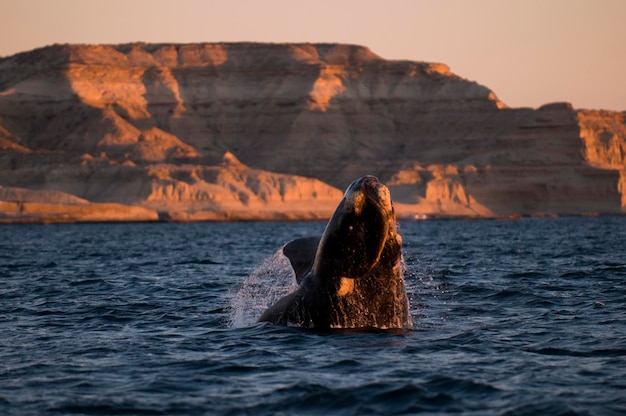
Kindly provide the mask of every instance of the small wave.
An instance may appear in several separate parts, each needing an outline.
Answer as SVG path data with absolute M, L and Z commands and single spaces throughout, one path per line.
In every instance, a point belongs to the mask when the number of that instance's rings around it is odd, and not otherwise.
M 223 263 L 210 259 L 189 259 L 191 260 L 180 261 L 174 264 L 179 265 L 188 265 L 192 264 L 205 265 L 218 265 L 223 264 Z
M 354 359 L 342 359 L 342 360 L 330 363 L 329 363 L 318 368 L 321 369 L 336 369 L 339 371 L 353 369 L 357 368 L 362 366 L 361 362 Z
M 110 285 L 105 279 L 99 278 L 84 278 L 68 282 L 70 286 L 78 286 L 78 287 L 82 286 L 103 285 Z
M 581 279 L 588 278 L 589 274 L 585 271 L 570 271 L 560 274 L 559 278 L 564 279 Z
M 523 272 L 517 272 L 509 273 L 504 276 L 507 279 L 527 279 L 540 281 L 549 277 L 549 275 L 543 272 L 533 271 L 525 271 Z
M 617 272 L 621 274 L 623 274 L 626 270 L 626 265 L 624 264 L 620 264 L 616 263 L 610 264 L 611 263 L 597 267 L 597 271 Z
M 0 267 L 5 268 L 9 270 L 13 270 L 33 267 L 33 264 L 29 263 L 9 263 L 7 264 L 1 264 Z
M 378 383 L 361 388 L 369 399 L 364 404 L 362 410 L 365 413 L 378 414 L 409 414 L 427 411 L 439 411 L 454 403 L 454 397 L 447 392 L 435 391 L 429 389 L 427 385 L 420 385 L 416 383 L 409 383 L 405 382 L 395 383 Z
M 80 402 L 74 403 L 70 402 L 59 405 L 49 409 L 51 412 L 61 414 L 81 414 L 98 415 L 121 414 L 146 415 L 161 415 L 166 414 L 165 410 L 153 405 L 149 407 L 139 406 L 138 404 L 130 403 L 115 403 L 114 401 L 101 403 L 87 402 L 84 403 Z
M 567 403 L 551 399 L 546 399 L 548 400 L 532 403 L 526 403 L 521 406 L 512 409 L 504 413 L 505 416 L 524 416 L 547 415 L 559 415 L 568 416 L 585 415 L 590 414 L 586 411 L 577 412 Z
M 432 391 L 438 392 L 472 394 L 488 394 L 500 391 L 499 389 L 489 384 L 473 380 L 450 377 L 446 376 L 439 376 L 430 380 L 423 386 Z
M 299 382 L 280 388 L 273 392 L 268 402 L 258 403 L 241 410 L 245 413 L 254 414 L 339 414 L 352 415 L 375 414 L 409 414 L 424 411 L 440 410 L 453 401 L 452 397 L 444 393 L 434 393 L 416 384 L 408 382 L 392 382 L 374 382 L 367 385 L 343 387 L 329 386 L 315 382 Z
M 522 291 L 518 290 L 510 289 L 504 289 L 492 294 L 487 296 L 486 298 L 500 300 L 510 299 L 520 297 L 524 297 L 528 296 L 527 294 Z
M 579 351 L 567 349 L 550 347 L 539 348 L 535 349 L 531 348 L 524 349 L 528 352 L 534 353 L 542 355 L 555 356 L 587 357 L 619 357 L 626 356 L 626 349 L 602 349 L 587 351 Z

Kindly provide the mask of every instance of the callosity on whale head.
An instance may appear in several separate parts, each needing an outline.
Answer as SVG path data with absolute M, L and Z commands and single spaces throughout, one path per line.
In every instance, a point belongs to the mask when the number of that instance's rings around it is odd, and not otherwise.
M 258 321 L 269 321 L 277 324 L 319 328 L 366 328 L 406 328 L 411 326 L 402 268 L 402 240 L 397 230 L 395 217 L 389 189 L 373 176 L 365 176 L 353 182 L 347 189 L 342 200 L 327 225 L 321 238 L 311 237 L 294 240 L 284 247 L 283 252 L 290 259 L 300 285 L 296 291 L 281 299 L 264 312 Z

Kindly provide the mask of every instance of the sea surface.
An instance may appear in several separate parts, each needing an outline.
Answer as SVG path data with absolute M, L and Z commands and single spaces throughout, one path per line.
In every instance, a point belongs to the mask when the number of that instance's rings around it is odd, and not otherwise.
M 526 218 L 515 220 L 401 222 L 407 282 L 414 328 L 407 331 L 313 331 L 254 323 L 263 308 L 293 287 L 293 278 L 279 247 L 293 238 L 322 233 L 325 223 L 68 224 L 58 225 L 5 225 L 0 227 L 0 414 L 5 415 L 293 415 L 464 414 L 475 415 L 626 415 L 626 217 L 582 218 Z

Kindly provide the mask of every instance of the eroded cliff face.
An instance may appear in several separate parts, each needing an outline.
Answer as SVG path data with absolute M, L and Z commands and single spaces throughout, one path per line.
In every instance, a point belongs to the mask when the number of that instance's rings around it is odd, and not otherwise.
M 320 218 L 329 215 L 347 185 L 358 176 L 372 173 L 388 183 L 400 214 L 487 216 L 526 214 L 620 213 L 626 210 L 625 160 L 626 126 L 623 113 L 575 110 L 568 104 L 547 105 L 536 110 L 507 108 L 490 89 L 455 75 L 443 64 L 385 60 L 361 46 L 329 44 L 239 44 L 148 45 L 58 45 L 0 59 L 0 185 L 8 188 L 63 192 L 93 203 L 121 203 L 160 212 L 161 218 L 198 219 L 281 217 Z
M 620 113 L 605 111 L 598 111 L 584 110 L 577 113 L 581 137 L 583 141 L 583 149 L 585 160 L 589 165 L 600 169 L 619 172 L 619 178 L 617 189 L 621 196 L 621 202 L 622 212 L 626 211 L 626 113 Z

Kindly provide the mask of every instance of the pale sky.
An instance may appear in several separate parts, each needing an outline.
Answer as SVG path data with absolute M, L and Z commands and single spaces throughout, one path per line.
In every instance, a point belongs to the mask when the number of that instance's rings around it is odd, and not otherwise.
M 0 57 L 56 43 L 88 43 L 169 42 L 176 43 L 238 41 L 274 42 L 338 42 L 365 45 L 383 58 L 446 63 L 455 74 L 489 87 L 510 107 L 537 107 L 548 102 L 569 101 L 577 108 L 626 110 L 626 0 L 323 0 L 311 1 L 289 0 L 98 0 L 0 0 Z

